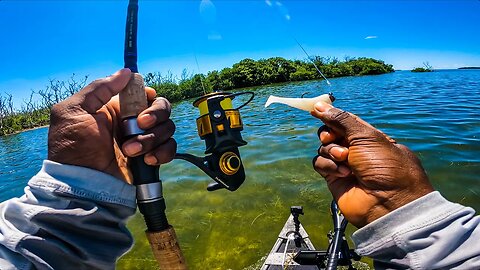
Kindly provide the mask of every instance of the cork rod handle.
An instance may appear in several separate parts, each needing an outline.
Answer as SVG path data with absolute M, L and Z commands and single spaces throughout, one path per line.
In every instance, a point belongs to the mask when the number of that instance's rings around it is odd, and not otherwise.
M 153 254 L 159 265 L 162 270 L 188 270 L 185 260 L 178 242 L 176 234 L 174 228 L 170 226 L 169 228 L 163 231 L 159 232 L 151 232 L 147 231 L 146 235 L 152 249 Z
M 172 226 L 169 226 L 165 219 L 166 229 L 158 231 L 146 231 L 146 235 L 152 249 L 153 254 L 159 265 L 161 270 L 187 270 L 187 266 L 178 242 L 176 234 Z M 141 75 L 137 73 L 132 73 L 130 80 L 124 90 L 119 93 L 120 111 L 122 120 L 134 118 L 136 122 L 135 117 L 148 107 L 148 103 L 144 87 L 144 81 Z M 151 178 L 149 179 L 133 179 L 134 184 L 141 184 L 146 180 L 150 183 L 159 181 L 157 173 L 142 174 L 137 172 L 146 172 L 151 171 L 153 167 L 146 165 L 143 161 L 143 157 L 135 157 L 142 160 L 139 162 L 131 163 L 131 168 L 133 175 L 142 178 Z M 150 219 L 155 219 L 156 217 L 154 213 L 145 212 L 144 215 Z M 144 202 L 138 201 L 140 208 Z
M 121 117 L 123 119 L 135 117 L 144 110 L 148 107 L 147 98 L 146 96 L 143 77 L 137 73 L 132 73 L 130 80 L 124 90 L 120 91 L 119 97 Z

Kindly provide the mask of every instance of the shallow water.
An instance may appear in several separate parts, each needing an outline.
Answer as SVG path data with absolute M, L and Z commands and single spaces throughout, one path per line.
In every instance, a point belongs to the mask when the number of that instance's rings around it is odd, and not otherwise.
M 247 180 L 237 192 L 219 191 L 209 193 L 205 189 L 209 181 L 197 168 L 183 161 L 175 161 L 162 167 L 161 171 L 170 222 L 175 226 L 190 269 L 236 269 L 253 268 L 268 253 L 289 213 L 289 205 L 304 205 L 306 215 L 301 219 L 317 248 L 326 248 L 325 235 L 330 227 L 328 208 L 331 198 L 323 181 L 312 169 L 311 160 L 319 146 L 316 131 L 321 124 L 307 113 L 276 104 L 271 105 L 266 111 L 263 106 L 269 94 L 297 97 L 308 91 L 312 97 L 331 91 L 338 97 L 334 105 L 355 113 L 415 151 L 422 161 L 435 187 L 447 198 L 480 210 L 480 71 L 470 70 L 453 70 L 427 73 L 398 72 L 384 75 L 333 79 L 331 88 L 321 81 L 284 84 L 257 88 L 255 100 L 241 111 L 245 126 L 243 137 L 249 144 L 240 149 L 246 170 Z M 46 128 L 0 138 L 0 199 L 4 200 L 21 194 L 26 181 L 36 173 L 46 155 Z M 204 152 L 204 144 L 197 136 L 195 122 L 197 112 L 189 100 L 175 105 L 172 116 L 177 126 L 175 137 L 179 145 L 179 151 L 200 155 Z M 117 269 L 156 269 L 149 247 L 143 234 L 144 227 L 143 220 L 137 214 L 128 224 L 136 240 L 134 248 L 118 262 Z

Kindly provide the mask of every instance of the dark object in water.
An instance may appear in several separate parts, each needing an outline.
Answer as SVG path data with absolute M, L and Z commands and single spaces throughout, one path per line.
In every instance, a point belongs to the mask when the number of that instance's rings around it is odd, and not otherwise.
M 480 69 L 480 67 L 461 67 L 457 69 L 469 69 L 473 70 Z
M 336 203 L 332 201 L 330 209 L 332 214 L 333 228 L 333 232 L 328 233 L 329 243 L 327 250 L 321 251 L 316 250 L 311 242 L 307 233 L 304 229 L 299 220 L 299 215 L 303 215 L 303 207 L 299 206 L 291 206 L 291 214 L 280 233 L 277 240 L 261 268 L 261 270 L 281 270 L 285 269 L 308 270 L 314 270 L 325 269 L 330 270 L 337 269 L 337 266 L 346 266 L 350 269 L 355 269 L 351 262 L 360 260 L 360 256 L 350 249 L 344 235 L 347 223 L 346 220 L 340 212 Z

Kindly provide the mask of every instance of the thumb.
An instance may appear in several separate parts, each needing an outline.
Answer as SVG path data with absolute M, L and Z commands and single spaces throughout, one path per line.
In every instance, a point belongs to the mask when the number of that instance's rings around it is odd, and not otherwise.
M 114 74 L 106 78 L 97 80 L 93 82 L 77 93 L 72 96 L 72 103 L 75 103 L 79 105 L 89 113 L 94 113 L 98 110 L 104 105 L 114 96 L 123 90 L 126 86 L 129 81 L 131 76 L 131 72 L 129 68 L 125 68 L 118 71 Z
M 366 133 L 372 134 L 375 129 L 370 125 L 356 116 L 348 112 L 338 109 L 327 103 L 321 101 L 315 104 L 314 109 L 311 113 L 313 116 L 321 120 L 327 126 L 332 129 L 338 134 L 345 137 L 349 140 L 355 135 L 366 135 Z

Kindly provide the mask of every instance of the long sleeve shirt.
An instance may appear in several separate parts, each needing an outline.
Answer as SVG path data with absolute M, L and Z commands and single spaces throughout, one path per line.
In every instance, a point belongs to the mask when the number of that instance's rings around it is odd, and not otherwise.
M 467 270 L 480 269 L 480 216 L 476 216 L 475 211 L 471 208 L 451 202 L 442 197 L 439 192 L 432 192 L 378 219 L 355 232 L 352 237 L 356 246 L 356 251 L 359 255 L 373 257 L 375 269 L 458 269 Z
M 11 199 L 0 204 L 0 270 L 19 269 L 114 269 L 116 260 L 132 246 L 133 239 L 125 225 L 127 218 L 134 214 L 136 209 L 135 198 L 135 188 L 107 174 L 87 168 L 60 164 L 45 160 L 41 171 L 30 180 L 22 197 Z
M 131 247 L 133 240 L 125 225 L 126 219 L 135 213 L 135 188 L 107 174 L 86 168 L 45 161 L 40 172 L 29 181 L 23 197 L 11 199 L 0 204 L 0 269 L 114 269 L 116 260 Z M 352 237 L 360 255 L 373 257 L 376 269 L 480 269 L 480 217 L 475 215 L 474 209 L 447 201 L 437 192 L 433 192 L 404 206 L 360 229 Z

